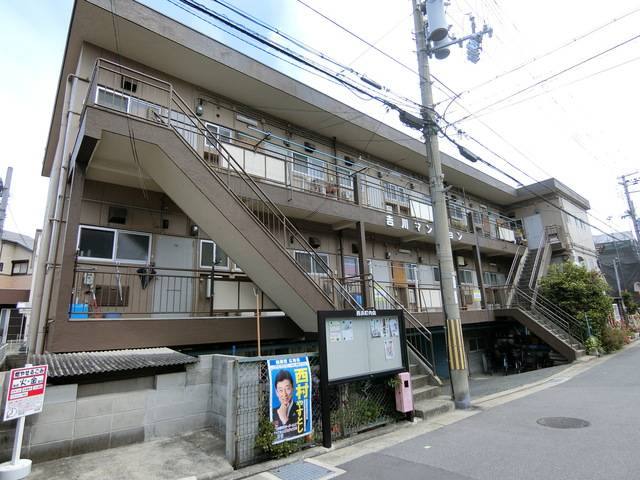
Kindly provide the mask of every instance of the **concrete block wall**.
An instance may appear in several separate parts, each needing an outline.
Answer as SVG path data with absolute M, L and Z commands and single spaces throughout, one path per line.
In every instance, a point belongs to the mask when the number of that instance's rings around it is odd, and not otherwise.
M 226 374 L 223 360 L 216 360 L 217 355 L 199 356 L 199 362 L 187 367 L 185 372 L 174 373 L 97 383 L 60 385 L 47 387 L 44 408 L 40 414 L 27 417 L 23 442 L 23 456 L 37 462 L 145 441 L 184 433 L 208 427 L 212 427 L 223 435 L 225 423 L 221 419 L 221 411 L 226 418 Z M 16 421 L 0 423 L 0 461 L 10 459 Z

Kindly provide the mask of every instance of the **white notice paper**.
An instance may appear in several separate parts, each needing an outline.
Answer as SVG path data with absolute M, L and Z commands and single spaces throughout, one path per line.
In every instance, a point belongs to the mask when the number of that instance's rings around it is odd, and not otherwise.
M 395 358 L 395 352 L 393 340 L 389 339 L 385 339 L 384 341 L 385 357 L 386 360 L 391 360 Z
M 349 342 L 353 340 L 353 328 L 352 321 L 350 320 L 345 320 L 343 321 L 342 322 L 342 340 L 345 342 Z
M 329 340 L 331 343 L 342 342 L 342 327 L 340 321 L 329 321 Z

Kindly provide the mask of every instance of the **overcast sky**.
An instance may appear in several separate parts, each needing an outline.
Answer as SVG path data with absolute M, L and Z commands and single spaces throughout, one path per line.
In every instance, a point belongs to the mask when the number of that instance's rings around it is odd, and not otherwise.
M 459 123 L 458 127 L 516 165 L 523 172 L 515 170 L 468 138 L 459 137 L 460 142 L 525 183 L 554 176 L 592 202 L 592 223 L 606 230 L 630 231 L 631 221 L 620 219 L 626 208 L 616 177 L 640 169 L 640 162 L 636 156 L 637 114 L 640 109 L 638 82 L 640 75 L 640 39 L 633 40 L 591 60 L 587 59 L 639 35 L 640 1 L 620 0 L 605 3 L 588 0 L 521 2 L 494 0 L 451 0 L 446 13 L 457 37 L 470 33 L 469 13 L 474 13 L 479 27 L 486 21 L 495 31 L 494 37 L 485 39 L 479 64 L 467 62 L 464 50 L 454 47 L 448 60 L 431 62 L 432 73 L 461 96 L 448 107 L 445 118 L 451 123 L 481 109 L 478 116 Z M 15 169 L 6 228 L 30 235 L 42 225 L 47 185 L 40 172 L 72 4 L 71 0 L 23 0 L 0 2 L 3 77 L 0 90 L 5 111 L 1 121 L 3 145 L 0 167 L 2 177 L 9 165 Z M 316 15 L 296 0 L 228 0 L 235 5 L 396 92 L 415 101 L 419 99 L 417 76 Z M 304 0 L 415 71 L 415 45 L 412 35 L 411 2 L 407 0 Z M 387 111 L 373 101 L 363 101 L 348 90 L 259 51 L 180 9 L 167 0 L 144 0 L 146 4 L 172 16 L 398 128 L 397 113 Z M 434 94 L 440 114 L 447 107 L 449 94 L 436 82 Z M 492 107 L 484 108 L 542 80 L 541 84 Z M 232 15 L 212 0 L 199 0 L 215 10 Z M 440 142 L 444 151 L 455 153 L 444 139 Z M 501 75 L 523 65 L 511 74 Z M 259 26 L 251 27 L 265 33 Z

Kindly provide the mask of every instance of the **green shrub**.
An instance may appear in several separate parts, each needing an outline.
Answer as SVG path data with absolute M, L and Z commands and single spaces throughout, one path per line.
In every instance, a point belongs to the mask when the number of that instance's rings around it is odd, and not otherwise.
M 259 430 L 256 439 L 256 447 L 257 447 L 271 458 L 275 459 L 285 457 L 299 450 L 304 441 L 300 439 L 291 441 L 282 442 L 274 445 L 273 443 L 276 438 L 275 428 L 271 422 L 266 418 L 262 418 L 259 423 Z
M 586 353 L 591 355 L 592 354 L 598 354 L 602 347 L 600 340 L 596 337 L 594 336 L 590 336 L 585 342 Z
M 624 331 L 619 328 L 614 328 L 607 326 L 603 328 L 601 335 L 601 341 L 603 350 L 608 353 L 621 349 L 625 343 L 626 336 Z

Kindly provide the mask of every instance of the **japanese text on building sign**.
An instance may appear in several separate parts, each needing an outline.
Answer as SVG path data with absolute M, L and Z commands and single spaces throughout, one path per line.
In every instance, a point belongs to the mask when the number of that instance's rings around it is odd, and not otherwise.
M 271 387 L 270 404 L 270 420 L 274 426 L 276 436 L 274 444 L 308 435 L 312 432 L 312 379 L 308 357 L 296 357 L 294 358 L 272 359 L 268 361 L 269 379 Z
M 41 365 L 15 369 L 11 370 L 10 375 L 3 420 L 5 421 L 41 412 L 43 407 L 47 376 L 48 365 Z

